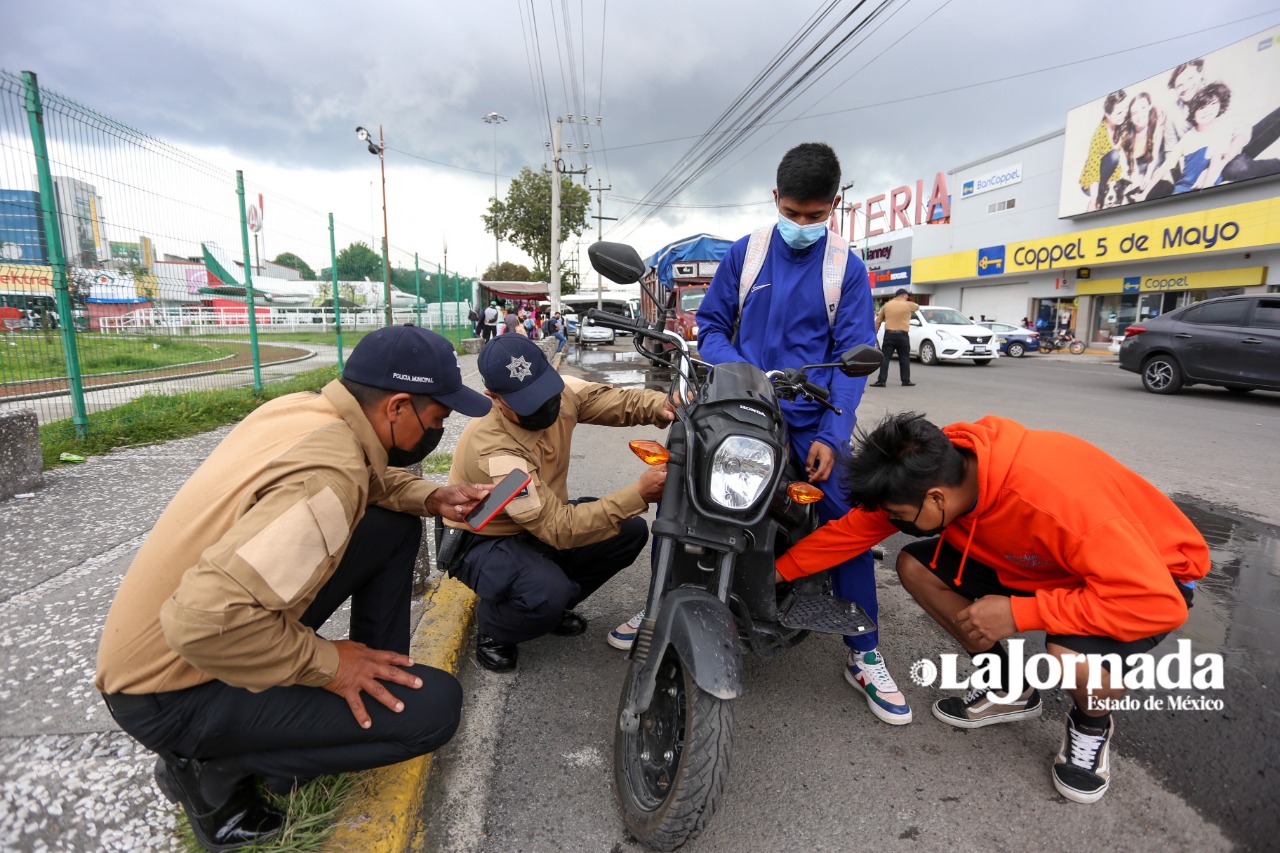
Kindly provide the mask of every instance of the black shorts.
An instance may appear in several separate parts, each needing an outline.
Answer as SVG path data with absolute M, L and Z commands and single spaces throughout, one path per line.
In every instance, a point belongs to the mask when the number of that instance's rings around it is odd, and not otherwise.
M 1030 597 L 1035 593 L 1011 588 L 1001 583 L 995 569 L 971 557 L 965 560 L 960 585 L 953 582 L 960 567 L 961 552 L 945 541 L 938 550 L 939 536 L 912 542 L 900 549 L 927 567 L 932 563 L 935 551 L 938 551 L 936 576 L 951 589 L 969 600 L 975 600 L 988 595 L 1015 597 Z M 1132 641 L 1121 641 L 1110 637 L 1097 635 L 1046 635 L 1045 644 L 1055 644 L 1081 654 L 1119 654 L 1123 660 L 1130 654 L 1149 652 L 1167 636 L 1166 632 Z M 1192 606 L 1193 588 L 1175 582 L 1188 607 Z

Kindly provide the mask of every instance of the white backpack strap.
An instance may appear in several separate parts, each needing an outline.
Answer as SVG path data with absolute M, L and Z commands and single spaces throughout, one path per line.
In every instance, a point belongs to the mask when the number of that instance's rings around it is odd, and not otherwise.
M 774 225 L 770 224 L 757 229 L 751 233 L 746 251 L 739 289 L 738 312 L 734 325 L 732 340 L 736 342 L 743 306 L 763 266 L 768 250 Z
M 847 266 L 849 247 L 848 240 L 836 232 L 828 230 L 826 248 L 822 271 L 824 299 L 828 313 L 829 326 L 833 326 L 841 295 L 843 281 Z

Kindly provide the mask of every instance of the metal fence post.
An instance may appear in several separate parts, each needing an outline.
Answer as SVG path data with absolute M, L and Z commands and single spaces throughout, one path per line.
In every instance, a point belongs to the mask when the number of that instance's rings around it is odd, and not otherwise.
M 421 305 L 421 283 L 420 276 L 419 257 L 417 252 L 415 252 L 415 294 L 416 300 L 415 305 L 417 324 L 420 328 L 422 326 Z
M 333 303 L 335 314 L 335 322 L 337 353 L 337 364 L 340 371 L 344 370 L 344 363 L 341 318 L 341 308 L 339 300 L 339 289 L 337 267 L 337 259 L 333 213 L 331 211 L 328 216 L 329 220 L 329 231 L 331 254 L 331 264 Z
M 243 250 L 246 303 L 247 308 L 254 383 L 255 391 L 262 391 L 261 368 L 257 335 L 256 312 L 251 272 L 252 264 L 249 246 L 247 217 L 245 201 L 243 174 L 242 170 L 236 170 L 236 177 Z
M 25 90 L 25 108 L 28 115 L 39 185 L 42 220 L 54 287 L 73 413 L 72 419 L 77 438 L 86 438 L 88 424 L 73 313 L 67 281 L 66 259 L 64 255 L 53 180 L 48 160 L 48 152 L 44 130 L 43 112 L 35 73 L 24 70 L 22 74 Z

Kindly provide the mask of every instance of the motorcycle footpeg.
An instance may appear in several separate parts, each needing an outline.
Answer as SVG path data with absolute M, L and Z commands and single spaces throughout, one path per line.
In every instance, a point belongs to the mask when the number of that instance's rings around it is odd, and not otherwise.
M 780 623 L 788 628 L 851 636 L 874 631 L 876 626 L 864 610 L 855 603 L 828 595 L 794 595 L 786 602 L 780 616 Z

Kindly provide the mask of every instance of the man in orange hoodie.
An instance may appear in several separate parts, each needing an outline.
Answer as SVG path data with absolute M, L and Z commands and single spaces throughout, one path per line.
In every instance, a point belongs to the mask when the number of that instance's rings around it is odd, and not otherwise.
M 1110 782 L 1109 743 L 1115 728 L 1109 711 L 1126 691 L 1109 680 L 1090 690 L 1085 654 L 1129 655 L 1151 651 L 1169 632 L 1185 623 L 1195 582 L 1211 568 L 1206 540 L 1166 495 L 1098 448 L 1064 433 L 1028 429 L 996 415 L 939 428 L 916 413 L 889 415 L 872 431 L 861 435 L 842 475 L 853 510 L 799 542 L 777 561 L 779 578 L 788 580 L 821 571 L 899 531 L 922 538 L 902 548 L 896 566 L 904 588 L 972 655 L 988 654 L 1000 681 L 934 703 L 935 718 L 964 729 L 1038 717 L 1042 708 L 1039 691 L 1029 686 L 1014 697 L 1011 689 L 1024 683 L 1019 673 L 1011 673 L 1003 640 L 1022 631 L 1045 630 L 1047 652 L 1077 673 L 1062 746 L 1052 765 L 1053 785 L 1064 797 L 1082 803 L 1101 799 Z M 1048 487 L 1065 471 L 1088 472 L 1088 494 Z

